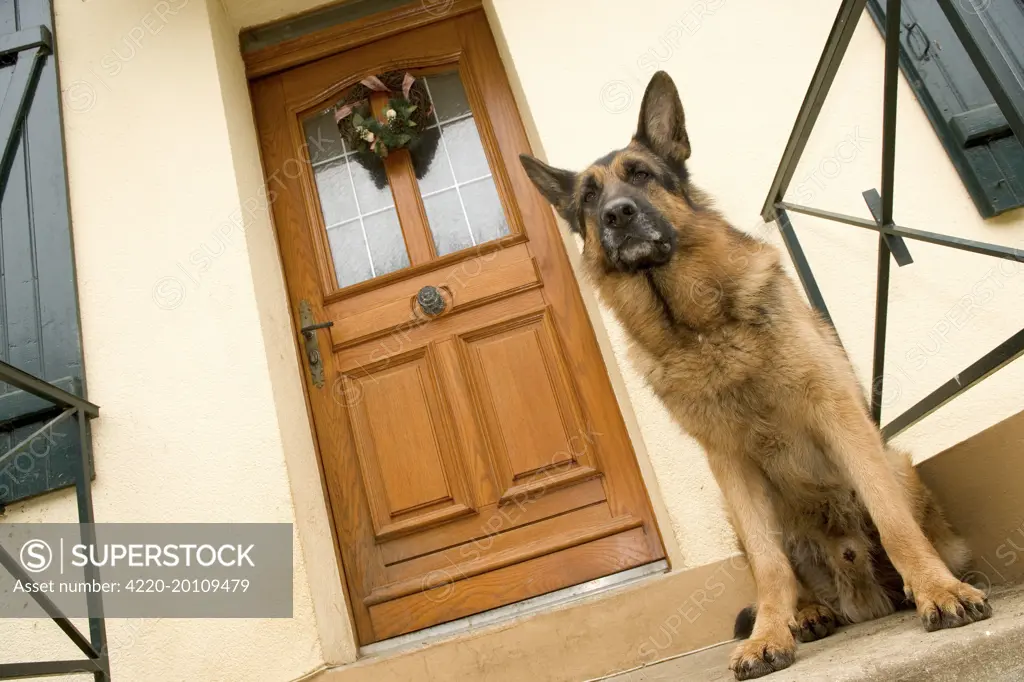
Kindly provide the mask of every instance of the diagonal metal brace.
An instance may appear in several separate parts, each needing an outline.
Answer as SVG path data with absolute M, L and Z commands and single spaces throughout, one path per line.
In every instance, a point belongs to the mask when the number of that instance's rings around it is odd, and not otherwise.
M 92 659 L 101 659 L 101 655 L 85 637 L 63 613 L 57 605 L 48 597 L 46 593 L 38 590 L 33 590 L 28 593 L 58 626 L 86 656 Z M 0 565 L 8 571 L 14 579 L 24 584 L 35 584 L 32 578 L 4 548 L 0 546 Z
M 822 317 L 826 322 L 834 328 L 834 324 L 823 297 L 805 254 L 794 230 L 786 210 L 777 206 L 775 217 L 784 243 L 793 262 L 802 285 L 811 305 Z
M 102 679 L 109 680 L 109 671 L 101 665 L 100 659 L 83 659 L 9 664 L 0 664 L 0 680 L 27 678 L 92 672 L 95 679 Z
M 41 379 L 10 364 L 0 360 L 0 382 L 8 384 L 40 398 L 48 401 L 61 408 L 76 408 L 84 412 L 90 419 L 99 416 L 99 407 L 81 397 Z
M 882 428 L 883 437 L 888 440 L 909 428 L 1011 362 L 1024 355 L 1024 328 L 1018 332 L 937 388 Z
M 882 237 L 897 263 L 901 268 L 914 262 L 904 239 L 898 235 L 881 232 Z M 861 193 L 876 222 L 881 228 L 882 200 L 877 190 L 872 189 Z
M 0 455 L 0 468 L 7 461 L 41 435 L 59 424 L 75 413 L 78 408 L 67 408 L 60 414 L 46 423 L 6 452 Z
M 20 138 L 19 132 L 21 131 L 47 51 L 41 44 L 19 52 L 12 76 L 0 107 L 0 198 L 3 195 Z

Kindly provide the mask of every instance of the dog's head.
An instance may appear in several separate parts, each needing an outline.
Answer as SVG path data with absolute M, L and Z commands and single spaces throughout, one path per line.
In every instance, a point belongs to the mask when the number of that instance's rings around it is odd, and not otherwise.
M 682 105 L 673 80 L 664 72 L 658 72 L 652 78 L 644 95 L 636 134 L 625 148 L 611 152 L 580 173 L 553 168 L 528 155 L 520 157 L 528 175 L 541 193 L 584 240 L 584 252 L 593 257 L 602 256 L 609 266 L 623 272 L 635 272 L 664 264 L 694 236 L 687 232 L 694 210 L 691 200 L 685 163 L 691 154 Z

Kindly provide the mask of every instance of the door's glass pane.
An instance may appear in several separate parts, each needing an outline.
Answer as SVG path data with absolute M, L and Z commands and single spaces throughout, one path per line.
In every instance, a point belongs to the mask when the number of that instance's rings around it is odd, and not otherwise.
M 453 71 L 427 78 L 428 85 L 438 119 L 442 122 L 470 114 L 470 109 L 467 98 L 457 71 Z
M 447 161 L 441 148 L 440 137 L 440 129 L 435 126 L 423 132 L 421 144 L 411 150 L 414 166 L 419 165 L 425 166 L 425 172 L 418 173 L 420 193 L 426 196 L 454 186 L 454 180 L 451 167 Z M 425 157 L 432 152 L 433 156 L 429 159 Z
M 329 227 L 358 217 L 358 211 L 356 203 L 353 197 L 353 189 L 349 178 L 348 161 L 344 158 L 337 158 L 313 167 L 314 176 L 320 200 L 321 208 L 325 225 Z
M 311 162 L 317 164 L 343 155 L 345 150 L 339 133 L 333 118 L 333 111 L 327 111 L 305 121 L 305 129 L 308 152 Z
M 364 226 L 375 275 L 379 276 L 409 266 L 409 260 L 396 212 L 393 207 L 385 211 L 364 217 Z
M 381 181 L 375 178 L 378 164 L 372 162 L 378 158 L 374 156 L 370 158 L 351 162 L 352 180 L 360 212 L 364 215 L 390 207 L 395 205 L 390 187 L 386 185 L 382 188 L 378 188 L 376 183 Z M 379 171 L 387 182 L 382 162 Z
M 466 212 L 474 238 L 477 243 L 483 243 L 508 235 L 510 231 L 492 178 L 483 179 L 460 187 Z
M 338 226 L 328 228 L 327 233 L 335 265 L 339 287 L 343 287 L 369 279 L 373 277 L 373 271 L 370 261 L 361 225 L 358 219 Z
M 433 109 L 431 123 L 424 132 L 421 143 L 410 149 L 437 254 L 441 256 L 510 234 L 509 229 L 494 184 L 481 140 L 463 87 L 457 72 L 453 71 L 427 77 L 425 81 Z
M 453 166 L 456 180 L 460 183 L 468 182 L 489 174 L 489 168 L 474 120 L 470 118 L 448 123 L 442 125 L 442 134 L 449 157 Z
M 304 120 L 306 142 L 334 264 L 339 287 L 349 286 L 408 266 L 409 261 L 383 162 L 374 155 L 352 154 L 339 134 L 332 109 Z
M 470 247 L 475 243 L 468 227 L 465 215 L 457 190 L 455 188 L 424 198 L 424 204 L 433 235 L 435 247 L 438 255 L 442 255 Z

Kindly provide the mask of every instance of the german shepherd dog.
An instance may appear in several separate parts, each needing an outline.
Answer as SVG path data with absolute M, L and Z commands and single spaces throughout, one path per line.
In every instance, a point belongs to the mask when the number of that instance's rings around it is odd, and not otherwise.
M 887 447 L 869 414 L 864 393 L 833 329 L 809 308 L 784 270 L 777 249 L 732 227 L 690 180 L 686 165 L 691 152 L 681 101 L 671 77 L 658 71 L 647 86 L 634 139 L 624 148 L 611 152 L 580 173 L 557 169 L 524 154 L 520 159 L 535 186 L 583 241 L 583 266 L 605 305 L 613 310 L 632 338 L 636 365 L 679 424 L 702 444 L 758 586 L 757 603 L 737 618 L 738 637 L 748 637 L 733 653 L 730 666 L 738 680 L 756 678 L 790 666 L 794 658 L 795 640 L 810 641 L 830 635 L 837 626 L 883 616 L 912 599 L 926 631 L 957 627 L 992 616 L 985 593 L 959 580 L 970 559 L 966 543 L 954 533 L 905 454 Z

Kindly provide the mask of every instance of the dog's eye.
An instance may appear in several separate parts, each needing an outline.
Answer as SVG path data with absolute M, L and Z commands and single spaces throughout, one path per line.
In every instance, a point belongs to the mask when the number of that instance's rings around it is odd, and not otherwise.
M 585 191 L 583 198 L 583 202 L 588 203 L 592 202 L 596 197 L 596 193 L 593 189 Z
M 637 184 L 641 184 L 645 182 L 650 178 L 650 174 L 643 170 L 637 170 L 632 173 L 631 179 L 633 183 Z

